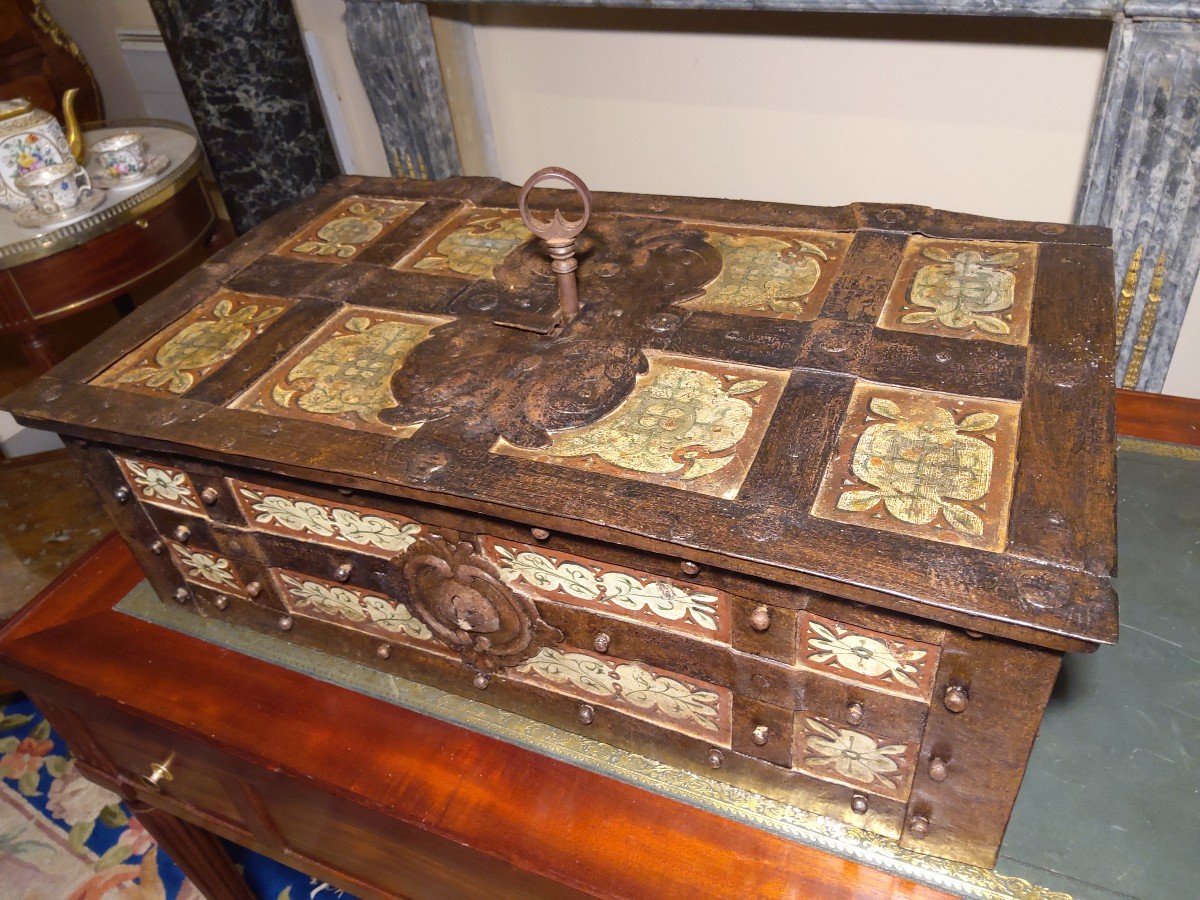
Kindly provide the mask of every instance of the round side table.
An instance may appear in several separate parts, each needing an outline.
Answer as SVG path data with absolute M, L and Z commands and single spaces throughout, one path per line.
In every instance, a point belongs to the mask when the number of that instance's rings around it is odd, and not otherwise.
M 88 144 L 120 131 L 135 130 L 143 135 L 151 154 L 166 154 L 171 164 L 149 185 L 108 189 L 104 203 L 86 218 L 38 231 L 17 227 L 11 214 L 0 210 L 0 333 L 16 333 L 25 357 L 34 368 L 43 372 L 59 361 L 43 329 L 46 324 L 124 296 L 194 253 L 215 251 L 229 239 L 200 178 L 200 148 L 196 136 L 184 126 L 161 119 L 89 124 L 84 136 Z

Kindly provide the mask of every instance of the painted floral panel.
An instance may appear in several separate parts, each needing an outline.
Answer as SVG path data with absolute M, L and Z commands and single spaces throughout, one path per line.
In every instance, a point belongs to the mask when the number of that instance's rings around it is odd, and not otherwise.
M 504 581 L 516 589 L 530 595 L 593 610 L 642 625 L 728 642 L 730 633 L 728 596 L 722 592 L 569 554 L 483 536 L 482 541 L 484 553 L 498 568 Z
M 452 319 L 445 317 L 392 312 L 366 307 L 348 307 L 288 354 L 259 381 L 230 405 L 266 414 L 341 424 L 355 430 L 375 431 L 398 437 L 409 437 L 420 428 L 420 423 L 392 427 L 380 421 L 379 411 L 396 405 L 390 387 L 392 375 L 401 367 L 411 350 L 429 335 L 432 329 Z
M 909 742 L 893 742 L 869 733 L 844 727 L 822 718 L 801 712 L 796 717 L 794 732 L 793 768 L 824 781 L 831 781 L 898 800 L 906 800 L 910 790 L 920 744 Z
M 1037 254 L 1037 244 L 933 240 L 919 235 L 911 237 L 877 322 L 881 328 L 964 339 L 982 339 L 1023 346 L 1028 343 Z
M 396 264 L 395 268 L 409 268 L 429 273 L 476 279 L 492 279 L 495 270 L 515 250 L 533 237 L 521 220 L 519 212 L 515 210 L 489 209 L 469 209 L 455 216 L 417 251 Z
M 729 746 L 731 694 L 728 690 L 646 665 L 598 655 L 567 647 L 544 647 L 534 656 L 517 666 L 503 671 L 504 676 L 588 701 L 661 726 L 725 746 Z
M 289 299 L 251 295 L 221 289 L 187 313 L 173 325 L 165 329 L 95 378 L 91 383 L 164 396 L 182 396 L 216 371 L 238 351 L 258 336 L 295 301 Z
M 449 653 L 434 637 L 433 633 L 401 603 L 359 587 L 327 581 L 307 574 L 273 568 L 269 570 L 278 595 L 291 614 L 320 620 L 342 627 L 383 638 L 391 642 L 406 643 L 445 654 Z
M 247 596 L 246 587 L 228 559 L 216 553 L 191 547 L 169 540 L 167 544 L 171 557 L 186 580 L 194 584 L 220 592 L 243 597 Z
M 801 664 L 825 675 L 865 684 L 877 689 L 927 701 L 930 697 L 941 650 L 936 646 L 895 637 L 805 613 L 801 616 Z
M 725 229 L 704 226 L 707 242 L 719 251 L 722 261 L 721 271 L 699 297 L 685 301 L 681 305 L 700 310 L 806 321 L 816 318 L 829 287 L 835 277 L 851 239 L 849 235 L 810 231 L 752 231 Z
M 421 531 L 421 525 L 405 517 L 348 504 L 336 503 L 291 492 L 234 481 L 233 492 L 237 503 L 246 520 L 262 530 L 306 541 L 337 547 L 348 547 L 366 553 L 387 558 L 395 557 L 409 548 Z
M 998 553 L 1005 549 L 1015 465 L 1020 403 L 909 389 L 860 381 L 855 385 L 840 431 L 836 451 L 828 463 L 813 509 L 814 516 Z
M 551 433 L 551 446 L 535 450 L 521 449 L 500 438 L 491 452 L 639 480 L 729 499 L 736 497 L 761 443 L 790 373 L 783 371 L 646 350 L 650 368 L 637 381 L 629 396 L 613 411 L 593 424 Z
M 134 495 L 142 502 L 164 507 L 191 515 L 207 518 L 207 514 L 199 498 L 198 493 L 189 475 L 181 469 L 161 464 L 116 455 L 115 460 L 127 481 Z
M 376 197 L 352 196 L 340 201 L 290 238 L 276 250 L 276 254 L 326 262 L 343 263 L 351 260 L 407 219 L 424 204 L 419 201 L 397 200 Z

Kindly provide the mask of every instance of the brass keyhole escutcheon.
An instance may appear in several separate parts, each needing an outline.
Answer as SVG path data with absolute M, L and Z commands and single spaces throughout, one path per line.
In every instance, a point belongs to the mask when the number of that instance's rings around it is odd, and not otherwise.
M 156 792 L 161 792 L 163 784 L 174 780 L 169 768 L 175 760 L 176 753 L 172 751 L 164 761 L 151 763 L 151 773 L 141 777 L 141 781 L 145 787 Z

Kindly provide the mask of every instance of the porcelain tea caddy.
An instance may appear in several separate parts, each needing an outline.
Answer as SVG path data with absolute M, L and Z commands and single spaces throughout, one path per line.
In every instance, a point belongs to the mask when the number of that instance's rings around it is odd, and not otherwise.
M 73 158 L 82 165 L 84 157 L 84 146 L 82 136 L 74 110 L 74 100 L 78 89 L 72 88 L 64 94 L 62 104 L 65 129 L 51 113 L 36 107 L 26 98 L 0 101 L 0 205 L 10 210 L 18 210 L 30 205 L 30 198 L 17 189 L 15 182 L 18 177 L 46 166 L 62 164 Z

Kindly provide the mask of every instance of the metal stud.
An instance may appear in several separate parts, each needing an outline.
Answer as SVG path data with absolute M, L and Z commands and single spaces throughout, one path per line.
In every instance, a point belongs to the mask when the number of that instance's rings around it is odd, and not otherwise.
M 345 582 L 349 579 L 353 569 L 352 563 L 345 563 L 338 566 L 334 574 L 334 579 L 340 582 Z
M 128 502 L 132 496 L 129 488 L 125 485 L 121 485 L 114 490 L 113 495 L 116 501 L 120 504 L 124 504 Z
M 578 710 L 577 715 L 580 722 L 585 725 L 589 725 L 594 721 L 595 711 L 592 706 L 585 704 L 581 704 Z
M 608 651 L 610 644 L 610 638 L 608 634 L 601 632 L 596 635 L 593 642 L 594 649 L 599 653 L 605 653 Z
M 391 657 L 392 650 L 391 645 L 387 643 L 381 643 L 376 650 L 376 656 L 380 659 L 385 660 Z
M 480 690 L 486 689 L 490 683 L 491 676 L 486 673 L 480 672 L 475 674 L 473 681 L 475 687 Z
M 214 599 L 214 604 L 218 610 L 223 611 L 228 607 L 229 603 L 228 597 L 224 595 L 219 595 Z
M 925 816 L 913 816 L 909 823 L 908 830 L 911 835 L 919 838 L 927 835 L 930 827 L 929 819 Z
M 284 631 L 290 631 L 294 624 L 291 616 L 283 616 L 278 621 L 279 628 Z
M 764 725 L 759 725 L 752 730 L 751 739 L 754 744 L 760 746 L 764 746 L 768 741 L 770 732 L 768 727 Z
M 680 562 L 680 569 L 685 575 L 694 576 L 700 572 L 700 566 L 696 563 L 689 560 L 684 560 Z
M 163 541 L 156 539 L 149 545 L 149 549 L 156 555 L 162 555 L 165 550 L 165 545 Z
M 541 527 L 532 527 L 530 530 L 531 536 L 536 540 L 540 542 L 548 540 L 550 536 L 550 532 L 546 529 Z
M 255 598 L 260 595 L 262 588 L 261 584 L 257 581 L 249 582 L 246 587 L 247 592 L 250 597 Z
M 750 618 L 750 625 L 753 630 L 757 632 L 764 632 L 769 629 L 771 622 L 771 612 L 770 608 L 764 605 L 758 605 L 752 612 Z
M 721 750 L 713 748 L 709 751 L 707 759 L 709 764 L 713 769 L 717 769 L 721 767 L 723 763 L 723 754 Z
M 850 724 L 856 726 L 860 725 L 863 721 L 865 712 L 863 704 L 857 701 L 852 701 L 846 705 L 846 721 Z
M 189 527 L 185 525 L 179 525 L 173 530 L 173 535 L 176 540 L 181 543 L 187 543 L 191 535 L 191 531 Z
M 934 756 L 930 759 L 929 766 L 929 775 L 932 780 L 940 782 L 945 781 L 948 776 L 948 764 L 943 758 Z
M 966 688 L 961 685 L 952 684 L 947 687 L 944 696 L 944 704 L 947 709 L 953 713 L 957 714 L 965 711 L 969 703 L 969 694 Z
M 189 591 L 185 588 L 181 587 L 176 589 L 174 592 L 174 599 L 181 604 L 186 603 L 190 597 Z
M 216 504 L 219 498 L 219 493 L 214 487 L 205 487 L 200 494 L 200 498 L 205 505 L 212 506 Z
M 866 813 L 868 809 L 868 801 L 866 796 L 857 793 L 852 796 L 851 803 L 851 808 L 854 813 L 861 815 Z

